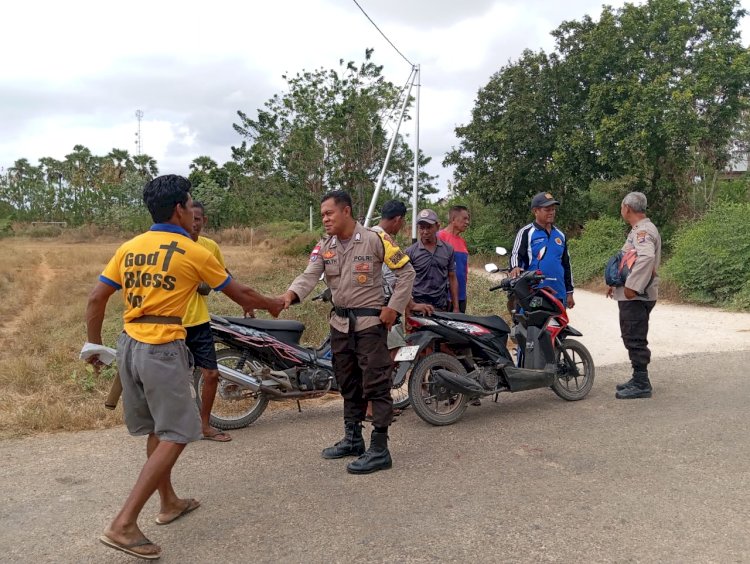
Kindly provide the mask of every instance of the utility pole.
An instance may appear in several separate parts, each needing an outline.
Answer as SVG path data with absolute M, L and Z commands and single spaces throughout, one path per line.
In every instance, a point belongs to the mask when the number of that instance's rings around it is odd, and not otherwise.
M 137 119 L 137 132 L 135 133 L 136 141 L 135 139 L 136 149 L 136 154 L 141 156 L 142 150 L 141 122 L 145 112 L 139 109 L 135 111 L 135 116 Z

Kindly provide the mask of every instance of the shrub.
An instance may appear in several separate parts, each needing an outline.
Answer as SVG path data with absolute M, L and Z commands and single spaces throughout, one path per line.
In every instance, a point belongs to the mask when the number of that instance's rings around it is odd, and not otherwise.
M 598 219 L 589 221 L 585 224 L 581 237 L 568 241 L 572 269 L 575 283 L 580 284 L 589 282 L 596 278 L 603 278 L 604 267 L 608 258 L 621 248 L 628 229 L 622 220 L 608 216 L 604 216 Z
M 665 277 L 675 282 L 685 297 L 696 302 L 708 303 L 750 310 L 750 227 L 747 222 L 750 204 L 744 203 L 721 203 L 716 205 L 699 221 L 685 225 L 679 229 L 674 239 L 673 254 L 662 272 Z

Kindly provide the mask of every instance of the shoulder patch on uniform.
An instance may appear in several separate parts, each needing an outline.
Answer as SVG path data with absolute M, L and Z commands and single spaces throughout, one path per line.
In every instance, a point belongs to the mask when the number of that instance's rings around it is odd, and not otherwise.
M 354 241 L 360 241 L 361 239 L 361 233 L 356 233 L 354 239 Z
M 637 241 L 640 243 L 645 243 L 648 235 L 648 232 L 644 230 L 645 231 L 638 231 L 636 235 Z
M 320 250 L 320 246 L 319 244 L 315 246 L 310 255 L 309 261 L 314 263 L 317 259 L 319 255 Z

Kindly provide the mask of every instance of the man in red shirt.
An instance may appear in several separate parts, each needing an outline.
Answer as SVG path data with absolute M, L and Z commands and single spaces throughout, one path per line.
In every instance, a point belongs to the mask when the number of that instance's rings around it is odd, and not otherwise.
M 468 263 L 469 254 L 466 243 L 461 234 L 467 230 L 470 224 L 470 214 L 467 207 L 461 205 L 457 205 L 450 208 L 449 213 L 449 221 L 448 225 L 436 234 L 439 239 L 453 247 L 456 266 L 456 275 L 458 282 L 458 308 L 461 313 L 466 313 L 467 293 Z M 448 311 L 455 311 L 452 304 L 449 303 Z

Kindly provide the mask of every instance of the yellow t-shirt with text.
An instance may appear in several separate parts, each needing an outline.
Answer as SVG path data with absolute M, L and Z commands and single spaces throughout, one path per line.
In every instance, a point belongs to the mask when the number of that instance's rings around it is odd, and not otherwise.
M 186 313 L 183 317 L 183 327 L 192 327 L 206 323 L 210 321 L 210 317 L 207 302 L 207 297 L 196 292 L 191 299 L 188 305 Z M 209 250 L 218 261 L 222 267 L 226 268 L 223 256 L 216 241 L 199 235 L 197 243 Z
M 125 309 L 123 314 L 124 328 L 127 334 L 137 341 L 152 344 L 161 344 L 185 338 L 187 332 L 181 324 L 129 323 L 133 320 L 146 315 L 184 317 L 189 301 L 196 292 L 198 285 L 202 280 L 218 292 L 230 282 L 231 278 L 209 250 L 193 241 L 185 230 L 173 224 L 156 224 L 148 231 L 122 244 L 100 276 L 99 280 L 117 289 L 122 289 Z

